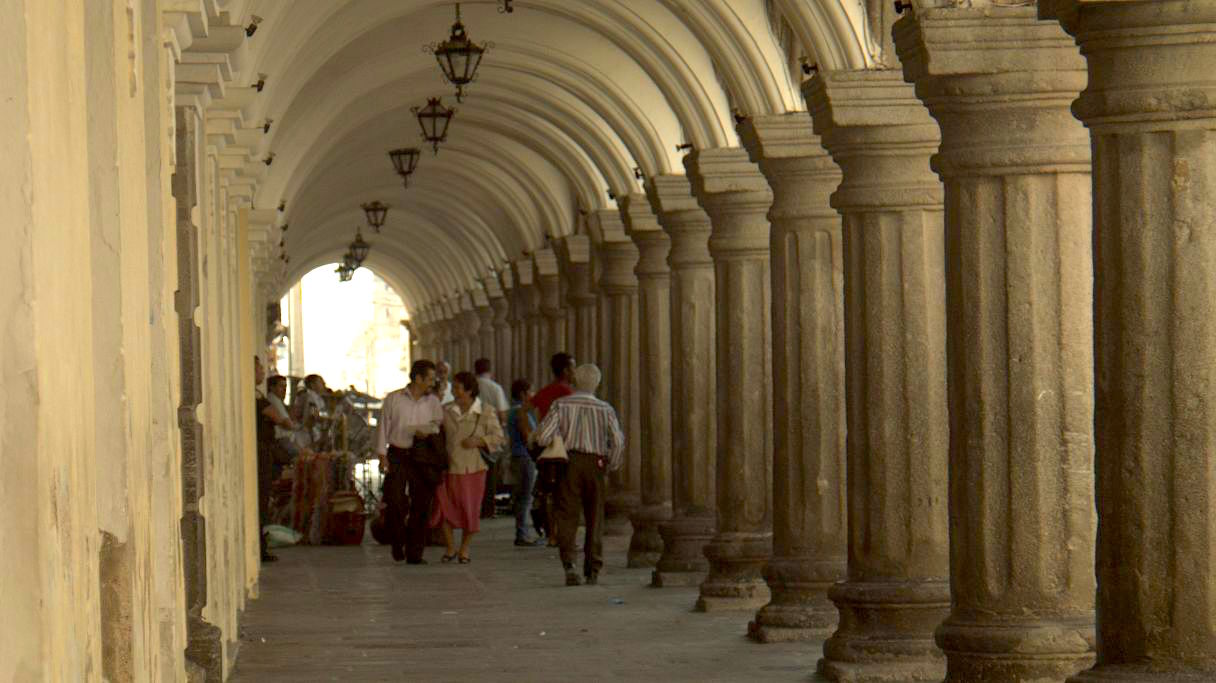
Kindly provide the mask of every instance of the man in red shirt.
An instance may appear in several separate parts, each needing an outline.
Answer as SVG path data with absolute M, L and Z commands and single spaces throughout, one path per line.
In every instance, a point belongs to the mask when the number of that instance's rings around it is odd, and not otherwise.
M 574 390 L 572 382 L 575 366 L 575 359 L 569 354 L 562 351 L 552 356 L 550 364 L 555 378 L 553 382 L 543 388 L 534 395 L 531 403 L 537 410 L 538 422 L 545 418 L 553 402 L 558 399 L 573 394 Z
M 547 538 L 547 546 L 558 547 L 555 526 L 555 500 L 559 485 L 564 476 L 567 463 L 561 460 L 543 460 L 538 463 L 538 467 L 535 498 L 538 502 L 540 514 L 534 517 L 534 526 L 538 529 L 543 529 Z M 555 379 L 532 397 L 530 404 L 536 411 L 538 424 L 543 421 L 555 400 L 574 394 L 573 379 L 576 360 L 568 353 L 560 352 L 552 356 L 550 364 Z M 531 456 L 535 459 L 539 454 L 539 450 Z

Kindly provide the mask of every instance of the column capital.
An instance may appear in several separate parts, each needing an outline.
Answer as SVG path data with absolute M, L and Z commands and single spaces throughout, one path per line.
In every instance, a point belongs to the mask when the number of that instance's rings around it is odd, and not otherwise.
M 938 126 L 916 96 L 913 86 L 902 81 L 902 72 L 891 70 L 844 70 L 819 73 L 803 85 L 816 132 L 842 170 L 842 183 L 830 200 L 832 207 L 844 213 L 913 208 L 940 210 L 943 199 L 942 185 L 924 161 L 938 149 L 941 140 Z
M 694 152 L 685 157 L 684 161 L 694 195 L 710 217 L 712 228 L 709 245 L 711 254 L 715 256 L 767 256 L 769 248 L 769 225 L 765 217 L 774 200 L 772 190 L 756 164 L 743 148 L 720 148 Z
M 628 295 L 637 291 L 637 278 L 634 272 L 638 258 L 638 248 L 630 241 L 612 241 L 601 243 L 600 248 L 602 266 L 599 283 L 601 290 L 610 295 Z
M 814 132 L 812 123 L 803 112 L 783 115 L 750 118 L 738 125 L 740 137 L 752 160 L 756 162 L 773 190 L 774 200 L 769 216 L 775 228 L 786 219 L 814 218 L 818 217 L 837 218 L 836 212 L 831 209 L 828 196 L 838 186 L 841 176 L 840 169 Z
M 1072 107 L 1074 114 L 1090 128 L 1157 130 L 1179 120 L 1195 120 L 1216 118 L 1216 76 L 1211 64 L 1211 35 L 1216 23 L 1216 3 L 1212 0 L 1161 0 L 1157 2 L 1131 2 L 1112 0 L 1041 0 L 1042 15 L 1059 20 L 1067 32 L 1073 35 L 1089 65 L 1089 83 Z
M 895 24 L 894 33 L 906 81 L 915 84 L 915 90 L 943 131 L 941 151 L 931 159 L 932 166 L 942 177 L 1045 172 L 1089 173 L 1090 167 L 1090 142 L 1083 128 L 1077 126 L 1069 107 L 1087 81 L 1085 63 L 1069 36 L 1053 21 L 1040 19 L 1035 6 L 931 8 L 910 13 Z

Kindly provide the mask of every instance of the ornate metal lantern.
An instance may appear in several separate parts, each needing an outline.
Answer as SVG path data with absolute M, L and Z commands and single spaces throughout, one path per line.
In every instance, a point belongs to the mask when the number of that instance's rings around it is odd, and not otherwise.
M 382 203 L 379 200 L 362 204 L 361 207 L 366 213 L 368 224 L 373 227 L 378 234 L 386 221 L 387 212 L 391 207 Z
M 355 260 L 354 256 L 348 251 L 343 257 L 342 261 L 339 265 L 335 272 L 339 275 L 340 282 L 347 282 L 352 280 L 355 271 L 359 267 Z
M 408 188 L 409 176 L 416 170 L 420 156 L 420 150 L 417 148 L 400 148 L 391 150 L 388 153 L 397 174 L 402 177 L 405 187 Z
M 437 154 L 440 143 L 445 141 L 450 123 L 455 113 L 456 109 L 446 107 L 441 103 L 441 98 L 429 98 L 426 107 L 414 107 L 410 110 L 417 116 L 422 132 L 423 139 L 433 145 L 434 153 Z
M 440 43 L 428 45 L 425 49 L 434 54 L 446 80 L 456 86 L 456 95 L 458 103 L 463 101 L 464 87 L 476 79 L 478 68 L 484 52 L 492 46 L 488 43 L 480 45 L 470 40 L 461 21 L 460 4 L 455 4 L 456 20 L 452 26 L 450 36 Z
M 355 239 L 349 246 L 349 253 L 360 267 L 368 255 L 371 245 L 362 238 L 361 231 L 358 227 Z

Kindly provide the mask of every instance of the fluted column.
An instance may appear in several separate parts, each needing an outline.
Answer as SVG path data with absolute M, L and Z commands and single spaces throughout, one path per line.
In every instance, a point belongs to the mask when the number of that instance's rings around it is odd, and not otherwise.
M 478 330 L 478 342 L 473 356 L 473 360 L 483 357 L 491 360 L 494 355 L 494 341 L 495 337 L 494 326 L 495 314 L 487 299 L 484 305 L 479 305 L 476 310 L 480 323 Z
M 567 318 L 561 278 L 556 256 L 550 248 L 536 253 L 537 278 L 540 300 L 540 308 L 543 319 L 542 343 L 546 360 L 553 354 L 567 350 Z
M 933 641 L 933 631 L 946 615 L 950 604 L 947 493 L 948 423 L 946 393 L 945 298 L 942 186 L 928 164 L 939 143 L 938 128 L 897 71 L 822 71 L 804 86 L 816 131 L 842 170 L 842 182 L 831 203 L 842 214 L 845 273 L 845 328 L 849 535 L 848 578 L 828 591 L 839 612 L 839 628 L 825 644 L 820 669 L 830 680 L 942 680 L 945 660 Z
M 598 297 L 594 290 L 591 263 L 571 263 L 568 267 L 568 279 L 567 302 L 574 312 L 574 326 L 571 331 L 572 353 L 579 362 L 593 362 L 597 359 L 598 313 Z
M 1096 496 L 1098 516 L 1097 559 L 1097 664 L 1072 681 L 1208 681 L 1216 679 L 1216 398 L 1212 377 L 1216 356 L 1216 102 L 1216 0 L 1166 0 L 1151 3 L 1057 0 L 1053 7 L 1088 61 L 1088 84 L 1071 109 L 1090 129 L 1093 155 Z
M 1058 22 L 1039 19 L 1036 6 L 918 9 L 894 25 L 905 76 L 940 125 L 942 144 L 932 163 L 945 185 L 950 441 L 949 486 L 952 612 L 936 633 L 938 644 L 947 655 L 947 681 L 1031 680 L 1061 681 L 1093 663 L 1094 576 L 1092 283 L 1090 146 L 1087 133 L 1068 108 L 1086 81 L 1084 61 Z
M 501 382 L 509 391 L 509 385 L 514 379 L 514 369 L 511 364 L 510 339 L 509 302 L 499 289 L 496 296 L 489 297 L 489 301 L 493 315 L 491 323 L 493 335 L 491 344 L 488 350 L 493 362 L 495 372 Z
M 472 371 L 473 362 L 477 354 L 480 341 L 481 315 L 475 309 L 463 310 L 460 319 L 462 340 L 461 345 L 461 365 L 455 370 L 460 371 Z
M 715 320 L 716 302 L 713 263 L 707 245 L 711 229 L 708 217 L 692 196 L 688 179 L 683 176 L 665 175 L 648 180 L 647 197 L 670 241 L 669 255 L 671 298 L 671 373 L 663 378 L 671 380 L 671 443 L 672 519 L 659 527 L 664 546 L 651 580 L 655 587 L 700 585 L 709 567 L 703 549 L 713 537 L 716 525 L 715 490 L 717 448 L 716 373 L 707 371 L 715 362 Z
M 671 290 L 669 265 L 670 239 L 660 228 L 644 195 L 619 198 L 619 203 L 626 229 L 638 250 L 639 257 L 635 272 L 638 282 L 640 438 L 640 504 L 631 519 L 633 530 L 627 556 L 628 567 L 654 567 L 662 554 L 663 542 L 659 532 L 660 525 L 671 518 L 671 432 L 672 394 L 670 371 L 671 361 Z
M 597 307 L 598 299 L 594 290 L 593 271 L 591 261 L 591 239 L 586 235 L 576 234 L 562 239 L 563 268 L 565 275 L 564 295 L 568 317 L 567 350 L 572 353 L 578 362 L 597 362 L 598 311 Z
M 609 401 L 617 411 L 626 437 L 626 446 L 623 465 L 610 478 L 605 510 L 605 534 L 617 536 L 629 535 L 631 530 L 630 518 L 640 503 L 640 427 L 638 297 L 638 281 L 634 271 L 638 258 L 637 247 L 631 241 L 606 241 L 601 244 L 603 267 L 600 279 L 600 290 L 606 295 L 608 306 L 608 338 L 610 342 L 599 364 L 603 370 L 606 393 Z
M 742 148 L 724 148 L 692 152 L 684 160 L 694 194 L 711 220 L 709 247 L 714 264 L 717 302 L 716 339 L 718 453 L 716 473 L 717 526 L 714 538 L 705 548 L 710 573 L 701 585 L 697 610 L 755 609 L 767 603 L 771 595 L 761 573 L 772 552 L 772 429 L 771 296 L 768 211 L 773 199 L 770 187 Z
M 739 126 L 743 143 L 773 189 L 774 201 L 769 213 L 772 290 L 773 388 L 773 556 L 763 572 L 773 597 L 750 625 L 750 636 L 762 642 L 825 639 L 837 625 L 837 611 L 826 595 L 829 587 L 846 576 L 847 532 L 844 369 L 843 264 L 840 215 L 830 207 L 829 197 L 840 181 L 840 170 L 819 142 L 805 113 L 749 119 Z

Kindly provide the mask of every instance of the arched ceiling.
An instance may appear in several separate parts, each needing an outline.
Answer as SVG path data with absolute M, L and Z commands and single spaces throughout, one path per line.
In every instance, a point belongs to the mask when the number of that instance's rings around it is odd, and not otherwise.
M 804 109 L 790 65 L 801 56 L 825 68 L 865 68 L 875 63 L 861 3 L 842 0 L 514 0 L 514 13 L 500 13 L 498 0 L 461 2 L 464 24 L 473 41 L 494 43 L 460 105 L 424 45 L 446 38 L 454 18 L 453 1 L 442 0 L 219 0 L 219 5 L 244 26 L 254 14 L 262 19 L 255 36 L 244 43 L 239 79 L 249 84 L 265 73 L 266 87 L 245 110 L 246 121 L 274 120 L 259 152 L 276 156 L 256 191 L 255 207 L 268 210 L 285 201 L 291 282 L 318 265 L 338 260 L 364 218 L 359 204 L 376 199 L 392 205 L 382 234 L 363 233 L 373 247 L 368 263 L 396 286 L 411 309 L 476 286 L 489 270 L 542 245 L 546 238 L 573 234 L 580 212 L 617 208 L 612 197 L 639 192 L 635 169 L 645 177 L 682 173 L 682 145 L 703 149 L 738 146 L 732 116 L 777 114 Z M 458 108 L 446 143 L 434 157 L 427 148 L 407 190 L 393 172 L 385 151 L 400 146 L 422 146 L 411 109 L 433 95 Z

